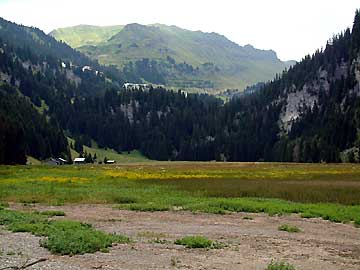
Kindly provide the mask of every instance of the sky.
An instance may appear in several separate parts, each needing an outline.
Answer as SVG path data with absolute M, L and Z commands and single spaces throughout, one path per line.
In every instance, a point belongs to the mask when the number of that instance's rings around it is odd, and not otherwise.
M 223 35 L 242 46 L 248 44 L 260 49 L 273 49 L 281 60 L 300 60 L 307 54 L 312 54 L 315 50 L 325 46 L 327 41 L 334 35 L 352 26 L 355 10 L 360 7 L 360 0 L 219 0 L 79 0 L 0 0 L 0 16 L 11 21 L 29 26 L 35 26 L 47 33 L 56 28 L 85 24 L 96 25 L 124 25 L 130 23 L 150 24 L 159 23 L 178 26 L 190 30 L 200 30 L 206 32 L 216 32 Z

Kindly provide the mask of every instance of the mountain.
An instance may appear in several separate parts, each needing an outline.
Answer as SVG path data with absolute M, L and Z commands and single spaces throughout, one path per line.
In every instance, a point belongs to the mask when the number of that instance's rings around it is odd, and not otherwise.
M 54 30 L 49 34 L 57 39 L 65 42 L 94 59 L 98 59 L 101 64 L 114 65 L 124 70 L 125 74 L 137 74 L 144 80 L 152 83 L 163 84 L 170 87 L 204 88 L 213 89 L 235 88 L 242 89 L 259 81 L 267 81 L 295 62 L 283 62 L 278 59 L 276 53 L 271 50 L 260 50 L 248 45 L 242 47 L 223 36 L 215 33 L 206 33 L 199 31 L 189 31 L 178 27 L 159 24 L 151 25 L 129 24 L 124 26 L 113 26 L 103 27 L 82 25 Z
M 169 152 L 175 145 L 179 150 L 192 133 L 193 127 L 218 107 L 220 102 L 216 98 L 169 91 L 161 88 L 153 89 L 126 90 L 121 87 L 123 73 L 114 68 L 102 66 L 66 45 L 45 34 L 40 29 L 19 25 L 0 18 L 0 160 L 0 164 L 24 164 L 28 155 L 42 160 L 52 157 L 62 157 L 70 160 L 70 150 L 81 149 L 83 145 L 91 146 L 91 140 L 95 140 L 100 148 L 109 147 L 119 152 L 140 149 L 146 156 L 158 159 L 168 159 Z M 164 128 L 173 132 L 173 144 L 168 146 L 164 135 Z M 73 145 L 68 144 L 66 136 L 76 138 Z M 88 154 L 80 153 L 90 159 Z M 202 160 L 207 158 L 202 154 Z
M 160 87 L 138 88 L 128 89 L 121 87 L 121 78 L 138 77 L 129 70 L 125 72 L 101 65 L 37 29 L 14 24 L 3 20 L 0 25 L 0 162 L 9 164 L 24 163 L 27 155 L 42 159 L 54 156 L 69 157 L 70 148 L 80 151 L 83 145 L 90 145 L 93 140 L 102 148 L 111 148 L 118 152 L 138 150 L 148 158 L 159 160 L 275 161 L 298 162 L 360 162 L 360 11 L 356 11 L 353 27 L 333 37 L 326 45 L 324 50 L 318 50 L 265 84 L 261 83 L 249 88 L 245 93 L 225 103 L 215 97 L 204 94 L 192 94 L 182 91 L 169 91 Z M 67 145 L 66 136 L 76 139 L 74 145 Z M 90 63 L 84 67 L 82 61 Z M 90 161 L 88 154 L 82 153 Z M 112 38 L 119 39 L 117 34 Z M 141 61 L 146 67 L 146 61 Z

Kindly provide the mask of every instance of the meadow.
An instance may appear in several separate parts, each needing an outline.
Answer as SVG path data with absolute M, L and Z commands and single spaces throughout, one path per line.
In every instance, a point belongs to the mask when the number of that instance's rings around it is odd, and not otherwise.
M 360 166 L 352 164 L 295 164 L 273 163 L 234 163 L 151 162 L 143 163 L 102 166 L 98 165 L 68 166 L 0 166 L 0 202 L 14 202 L 26 204 L 39 203 L 53 205 L 59 205 L 71 203 L 90 204 L 113 204 L 115 208 L 139 211 L 189 210 L 195 212 L 206 212 L 222 214 L 233 212 L 264 212 L 271 215 L 297 213 L 306 218 L 320 217 L 335 222 L 352 222 L 360 226 Z

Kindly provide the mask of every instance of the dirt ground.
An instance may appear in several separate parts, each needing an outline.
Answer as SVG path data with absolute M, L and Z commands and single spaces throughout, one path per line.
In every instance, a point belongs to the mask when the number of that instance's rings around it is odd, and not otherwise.
M 48 259 L 27 269 L 63 270 L 96 269 L 229 269 L 264 270 L 271 259 L 284 260 L 295 265 L 297 270 L 312 270 L 316 269 L 329 270 L 360 270 L 360 229 L 350 224 L 338 224 L 318 219 L 303 219 L 296 215 L 271 217 L 265 214 L 257 214 L 239 213 L 227 215 L 203 214 L 196 214 L 182 211 L 172 212 L 137 212 L 117 210 L 107 205 L 71 205 L 55 207 L 36 205 L 30 210 L 62 210 L 67 214 L 64 218 L 83 221 L 94 225 L 99 230 L 124 234 L 132 238 L 134 242 L 130 244 L 117 245 L 110 249 L 109 253 L 86 254 L 72 257 L 51 255 L 47 250 L 39 246 L 39 238 L 26 233 L 11 233 L 0 228 L 0 269 L 9 266 L 20 266 L 31 257 L 31 261 L 42 258 Z M 203 235 L 209 238 L 226 244 L 226 248 L 209 250 L 201 249 L 189 249 L 173 244 L 174 240 L 187 235 Z M 278 231 L 278 226 L 284 223 L 301 227 L 302 233 L 291 233 Z M 21 205 L 10 205 L 14 209 L 29 209 Z M 242 218 L 249 215 L 252 220 Z M 156 239 L 165 240 L 157 243 Z

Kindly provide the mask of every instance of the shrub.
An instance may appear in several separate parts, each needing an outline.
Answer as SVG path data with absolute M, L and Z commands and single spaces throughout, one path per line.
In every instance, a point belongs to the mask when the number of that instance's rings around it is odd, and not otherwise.
M 182 245 L 188 248 L 211 248 L 215 249 L 224 247 L 224 244 L 217 242 L 211 240 L 205 237 L 201 236 L 186 236 L 186 237 L 179 239 L 177 239 L 174 243 L 178 245 Z
M 286 262 L 276 262 L 272 261 L 267 267 L 266 270 L 295 270 L 295 267 L 293 265 Z
M 291 233 L 297 233 L 302 231 L 297 227 L 295 226 L 286 225 L 288 224 L 284 224 L 278 227 L 279 232 L 280 231 L 285 231 Z

